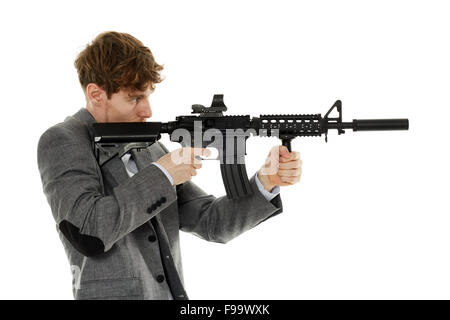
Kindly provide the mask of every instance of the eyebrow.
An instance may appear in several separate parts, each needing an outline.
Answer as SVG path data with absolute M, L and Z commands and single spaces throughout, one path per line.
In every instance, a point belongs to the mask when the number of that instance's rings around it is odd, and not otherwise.
M 134 97 L 142 98 L 146 96 L 143 94 L 128 94 L 128 97 L 132 98 L 136 98 Z

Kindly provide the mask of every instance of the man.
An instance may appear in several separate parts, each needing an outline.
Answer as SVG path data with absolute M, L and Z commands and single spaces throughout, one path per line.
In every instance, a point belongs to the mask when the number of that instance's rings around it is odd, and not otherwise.
M 56 227 L 74 273 L 73 295 L 77 299 L 188 299 L 183 284 L 183 277 L 179 243 L 179 230 L 190 232 L 208 241 L 224 243 L 282 211 L 279 187 L 298 183 L 301 173 L 301 162 L 298 151 L 289 153 L 286 147 L 274 147 L 259 172 L 249 179 L 254 194 L 235 200 L 209 195 L 190 181 L 202 164 L 194 155 L 199 152 L 206 157 L 210 152 L 206 149 L 183 148 L 170 152 L 159 142 L 144 150 L 134 150 L 120 158 L 116 157 L 100 168 L 93 153 L 91 124 L 95 122 L 134 122 L 145 121 L 153 115 L 148 98 L 155 84 L 161 82 L 160 72 L 163 68 L 156 63 L 150 50 L 137 39 L 126 33 L 107 32 L 101 34 L 79 54 L 75 62 L 81 86 L 86 97 L 86 107 L 47 130 L 41 137 L 38 146 L 38 163 L 44 191 L 56 222 Z M 173 155 L 187 152 L 192 161 L 183 164 L 173 161 Z M 265 169 L 269 166 L 276 166 L 276 171 L 269 175 Z

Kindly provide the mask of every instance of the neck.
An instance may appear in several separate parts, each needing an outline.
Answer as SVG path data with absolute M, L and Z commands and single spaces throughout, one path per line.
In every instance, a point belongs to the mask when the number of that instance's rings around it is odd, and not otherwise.
M 86 108 L 88 111 L 96 121 L 97 122 L 101 123 L 102 122 L 108 122 L 106 113 L 103 112 L 103 114 L 99 112 L 89 104 L 86 107 Z

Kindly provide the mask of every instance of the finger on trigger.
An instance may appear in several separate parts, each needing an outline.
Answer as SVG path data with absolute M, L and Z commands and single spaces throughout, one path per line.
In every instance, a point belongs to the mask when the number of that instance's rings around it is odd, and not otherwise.
M 196 164 L 201 163 L 202 157 L 201 158 L 202 153 L 201 148 L 192 148 L 191 151 L 191 157 L 192 163 Z
M 209 157 L 211 155 L 211 151 L 210 150 L 206 148 L 202 148 L 202 155 L 207 156 L 205 157 Z

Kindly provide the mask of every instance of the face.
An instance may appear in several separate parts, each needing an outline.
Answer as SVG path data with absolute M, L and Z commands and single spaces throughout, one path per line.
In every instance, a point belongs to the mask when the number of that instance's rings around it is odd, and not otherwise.
M 85 92 L 87 99 L 87 109 L 98 123 L 107 122 L 144 122 L 152 116 L 152 112 L 149 101 L 149 96 L 152 92 L 150 84 L 145 91 L 133 91 L 120 89 L 117 93 L 112 94 L 109 100 L 105 91 L 95 83 L 88 84 Z
M 151 93 L 151 89 L 149 88 L 145 91 L 135 91 L 133 92 L 121 90 L 111 96 L 111 99 L 106 99 L 104 107 L 104 118 L 105 122 L 144 122 L 152 116 L 152 112 L 149 101 L 149 96 Z

